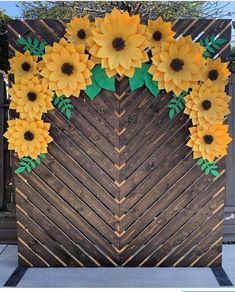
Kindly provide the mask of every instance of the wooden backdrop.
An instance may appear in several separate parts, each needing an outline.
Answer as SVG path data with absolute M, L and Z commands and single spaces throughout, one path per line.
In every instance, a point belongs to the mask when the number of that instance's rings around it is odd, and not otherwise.
M 19 261 L 21 265 L 30 266 L 221 266 L 221 254 L 225 179 L 224 160 L 220 161 L 219 166 L 223 174 L 216 179 L 203 173 L 192 158 L 191 149 L 185 146 L 189 136 L 188 128 L 191 122 L 182 112 L 169 121 L 167 105 L 171 97 L 164 92 L 154 98 L 145 87 L 130 93 L 128 79 L 116 80 L 116 92 L 102 91 L 92 103 L 84 94 L 73 102 L 75 108 L 70 122 L 57 110 L 52 111 L 43 118 L 52 124 L 51 131 L 54 141 L 50 144 L 47 159 L 30 174 L 15 175 L 15 189 L 17 209 L 17 227 L 19 247 Z M 64 34 L 64 22 L 56 20 L 34 20 L 20 21 L 12 21 L 9 27 L 10 55 L 21 48 L 17 43 L 17 38 L 29 36 L 38 38 L 51 44 Z M 187 35 L 191 34 L 194 39 L 204 38 L 209 35 L 219 35 L 227 40 L 219 54 L 224 61 L 229 57 L 229 43 L 231 36 L 231 20 L 204 20 L 190 19 L 175 21 L 173 27 L 177 34 Z M 18 164 L 15 157 L 14 164 Z

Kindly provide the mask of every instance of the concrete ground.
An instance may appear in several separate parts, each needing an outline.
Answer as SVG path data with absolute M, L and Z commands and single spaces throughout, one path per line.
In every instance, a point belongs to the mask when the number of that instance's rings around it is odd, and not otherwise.
M 111 287 L 115 288 L 122 287 L 128 288 L 143 287 L 158 287 L 199 288 L 214 288 L 220 286 L 209 268 L 81 268 L 29 268 L 19 283 L 17 287 L 84 287 L 96 288 Z M 12 246 L 0 245 L 0 286 L 1 288 L 17 266 L 17 247 L 13 245 Z M 223 267 L 231 281 L 235 286 L 235 245 L 223 245 Z

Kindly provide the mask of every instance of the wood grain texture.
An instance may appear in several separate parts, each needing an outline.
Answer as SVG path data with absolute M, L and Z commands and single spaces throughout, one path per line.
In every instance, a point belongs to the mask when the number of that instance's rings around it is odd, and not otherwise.
M 77 99 L 73 99 L 74 111 L 70 121 L 56 109 L 44 116 L 44 120 L 51 123 L 51 134 L 55 140 L 50 144 L 47 159 L 32 172 L 15 175 L 15 188 L 17 208 L 17 221 L 20 264 L 26 266 L 204 266 L 220 266 L 222 237 L 225 176 L 225 159 L 220 160 L 219 167 L 222 174 L 216 179 L 203 173 L 192 158 L 191 149 L 185 146 L 188 139 L 191 122 L 184 113 L 179 113 L 173 120 L 169 120 L 167 106 L 172 96 L 162 91 L 156 98 L 145 88 L 141 88 L 131 93 L 127 77 L 116 81 L 116 93 L 103 90 L 92 103 L 84 93 Z M 10 55 L 20 49 L 16 41 L 17 35 L 37 37 L 51 44 L 64 34 L 64 22 L 56 20 L 16 21 L 9 25 Z M 214 34 L 219 34 L 229 40 L 221 48 L 219 53 L 224 61 L 228 59 L 229 43 L 231 35 L 231 22 L 227 20 L 178 20 L 173 23 L 177 36 L 191 34 L 195 40 Z M 14 156 L 14 168 L 18 161 Z

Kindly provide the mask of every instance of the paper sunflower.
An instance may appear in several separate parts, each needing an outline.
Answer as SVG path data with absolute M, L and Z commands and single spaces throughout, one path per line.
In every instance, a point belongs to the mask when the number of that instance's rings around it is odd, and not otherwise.
M 10 109 L 14 109 L 20 114 L 20 118 L 25 119 L 36 119 L 41 120 L 42 114 L 54 108 L 52 104 L 52 92 L 48 90 L 46 86 L 41 81 L 38 77 L 32 75 L 26 78 L 24 77 L 15 77 L 15 84 L 9 89 L 9 93 L 11 97 Z
M 32 56 L 28 50 L 23 54 L 17 51 L 16 52 L 14 57 L 13 57 L 9 60 L 11 69 L 10 68 L 10 73 L 11 73 L 18 76 L 23 76 L 25 77 L 31 74 L 33 74 L 34 75 L 38 73 L 37 60 L 38 60 L 37 56 Z
M 84 44 L 85 48 L 88 49 L 89 47 L 87 43 L 87 39 L 92 35 L 91 30 L 91 26 L 92 26 L 87 16 L 83 16 L 85 17 L 79 17 L 81 18 L 76 17 L 68 23 L 66 25 L 66 32 L 65 36 L 69 42 L 76 44 Z
M 163 21 L 162 17 L 159 17 L 155 20 L 148 20 L 148 24 L 147 31 L 146 35 L 149 42 L 151 48 L 158 48 L 160 51 L 161 46 L 163 42 L 168 42 L 170 43 L 175 42 L 175 37 L 174 39 L 175 33 L 176 32 L 172 31 L 172 26 L 171 22 L 167 22 Z
M 159 52 L 155 49 L 152 50 L 153 55 L 152 59 L 153 63 L 149 70 L 149 74 L 153 75 L 153 80 L 158 81 L 158 85 L 159 89 L 164 89 L 168 92 L 172 91 L 178 96 L 182 91 L 186 91 L 194 85 L 200 80 L 202 80 L 202 67 L 204 69 L 205 61 L 202 57 L 203 47 L 198 44 L 193 42 L 191 36 L 181 38 L 174 43 L 163 43 L 163 49 Z
M 54 43 L 52 47 L 48 46 L 45 49 L 45 55 L 41 58 L 43 58 L 43 62 L 41 74 L 44 78 L 44 82 L 48 84 L 49 89 L 56 92 L 57 96 L 65 95 L 66 97 L 70 97 L 72 95 L 76 97 L 80 96 L 80 90 L 85 90 L 87 86 L 92 83 L 90 76 L 92 75 L 91 70 L 95 64 L 88 59 L 88 54 L 83 53 L 85 52 L 84 45 L 75 45 L 72 43 L 68 43 L 64 38 L 58 43 Z
M 191 134 L 190 139 L 186 145 L 193 149 L 193 155 L 194 159 L 201 157 L 208 160 L 208 161 L 212 161 L 216 158 L 221 157 L 227 154 L 227 145 L 232 141 L 231 137 L 227 134 L 228 129 L 228 125 L 212 125 L 207 128 L 203 128 L 203 127 L 198 125 L 197 127 L 192 127 L 189 129 Z
M 118 9 L 113 9 L 111 13 L 106 13 L 106 14 L 103 20 L 99 19 L 95 22 L 97 27 L 93 29 L 93 36 L 88 40 L 90 47 L 89 52 L 92 56 L 91 60 L 97 63 L 101 63 L 102 67 L 106 70 L 107 75 L 111 77 L 117 74 L 124 76 L 132 77 L 136 68 L 140 68 L 143 62 L 148 61 L 148 56 L 145 49 L 148 45 L 148 42 L 145 35 L 146 26 L 140 24 L 140 19 L 139 15 L 130 16 L 128 12 L 121 13 Z
M 18 155 L 20 159 L 25 156 L 29 156 L 34 159 L 38 157 L 40 153 L 47 153 L 47 148 L 49 143 L 53 140 L 49 134 L 50 124 L 46 123 L 41 120 L 37 121 L 38 120 L 29 120 L 27 121 L 19 119 L 9 120 L 7 132 L 3 135 L 8 139 L 9 146 L 8 144 L 8 150 L 14 150 Z
M 228 78 L 230 74 L 230 72 L 227 67 L 228 63 L 223 63 L 221 60 L 221 58 L 216 58 L 218 59 L 214 60 L 207 58 L 206 65 L 204 72 L 204 80 L 208 80 L 207 79 L 211 80 L 214 84 L 219 85 L 226 85 L 227 83 Z
M 224 91 L 224 86 L 219 86 L 215 85 L 208 79 L 204 84 L 198 85 L 194 87 L 190 94 L 185 97 L 186 105 L 185 103 L 186 109 L 185 107 L 184 113 L 188 114 L 192 120 L 193 126 L 198 124 L 204 127 L 207 127 L 213 124 L 223 124 L 224 116 L 230 114 L 229 106 L 229 102 L 231 97 L 227 95 Z

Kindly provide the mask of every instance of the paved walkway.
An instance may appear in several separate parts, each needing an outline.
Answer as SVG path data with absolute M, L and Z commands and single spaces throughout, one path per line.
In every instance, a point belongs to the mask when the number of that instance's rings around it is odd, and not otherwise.
M 214 288 L 219 286 L 214 276 L 209 268 L 81 268 L 29 268 L 23 277 L 17 287 L 97 287 L 95 288 L 111 287 L 115 288 L 120 287 L 168 287 L 192 288 L 193 287 Z M 10 246 L 0 245 L 0 286 L 1 288 L 17 266 L 17 246 Z M 235 284 L 235 245 L 223 245 L 223 267 L 232 282 Z

